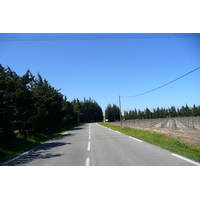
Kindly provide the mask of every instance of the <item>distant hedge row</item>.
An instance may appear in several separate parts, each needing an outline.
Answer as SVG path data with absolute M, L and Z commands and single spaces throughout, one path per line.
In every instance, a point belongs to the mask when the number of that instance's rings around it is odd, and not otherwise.
M 125 120 L 132 119 L 151 119 L 173 117 L 185 117 L 196 116 L 200 116 L 200 106 L 193 105 L 190 109 L 186 103 L 186 106 L 182 106 L 180 109 L 176 109 L 174 106 L 170 106 L 172 107 L 167 109 L 157 107 L 157 109 L 153 109 L 153 111 L 149 111 L 151 110 L 147 108 L 143 111 L 135 109 L 135 110 L 124 111 L 124 116 L 123 114 L 122 119 L 127 119 Z M 108 105 L 105 111 L 105 117 L 109 122 L 118 121 L 120 120 L 120 110 L 118 106 L 114 104 L 113 105 L 109 104 Z
M 183 106 L 179 109 L 178 107 L 176 110 L 175 106 L 171 106 L 171 107 L 166 109 L 157 107 L 157 109 L 153 109 L 153 111 L 150 111 L 147 107 L 144 111 L 136 110 L 137 109 L 128 111 L 130 112 L 125 111 L 124 114 L 124 118 L 127 119 L 152 119 L 159 118 L 176 117 L 185 117 L 196 116 L 200 116 L 200 106 L 193 105 L 192 109 L 191 107 L 190 109 L 186 103 L 186 106 Z

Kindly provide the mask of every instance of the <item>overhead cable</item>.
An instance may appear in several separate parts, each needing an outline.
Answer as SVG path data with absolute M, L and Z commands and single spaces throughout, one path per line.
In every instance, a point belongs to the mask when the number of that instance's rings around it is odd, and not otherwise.
M 128 39 L 149 39 L 168 38 L 174 38 L 195 37 L 200 37 L 200 34 L 196 33 L 185 33 L 181 34 L 167 33 L 100 33 L 66 33 L 54 34 L 48 33 L 50 34 L 0 34 L 0 42 L 4 42 L 25 41 L 52 41 L 73 40 L 99 40 Z
M 185 74 L 180 77 L 173 80 L 167 83 L 156 88 L 146 92 L 139 94 L 131 96 L 121 96 L 119 97 L 126 98 L 131 98 L 143 95 L 154 91 L 161 88 L 174 82 L 184 77 L 197 70 L 200 69 L 200 67 L 197 68 Z

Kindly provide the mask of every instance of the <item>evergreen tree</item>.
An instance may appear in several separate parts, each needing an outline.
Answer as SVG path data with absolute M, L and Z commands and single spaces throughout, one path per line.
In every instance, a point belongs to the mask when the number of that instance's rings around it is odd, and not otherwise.
M 195 104 L 194 103 L 192 110 L 193 116 L 198 116 L 198 110 Z
M 109 122 L 118 121 L 120 120 L 120 110 L 118 106 L 114 104 L 113 105 L 112 107 L 111 104 L 108 104 L 108 105 L 105 111 L 105 115 L 106 119 L 108 119 Z
M 79 101 L 78 97 L 76 100 L 75 98 L 72 102 L 73 107 L 75 116 L 76 123 L 80 123 L 83 115 L 83 108 L 82 110 L 83 103 Z
M 187 104 L 186 103 L 185 112 L 185 117 L 189 117 L 192 116 L 192 109 L 189 108 Z
M 200 116 L 200 106 L 197 106 L 197 116 Z
M 168 109 L 169 113 L 169 117 L 177 117 L 177 114 L 175 106 L 170 106 L 172 107 Z
M 147 120 L 148 119 L 151 117 L 151 112 L 147 107 L 144 112 L 144 116 Z
M 30 91 L 30 84 L 33 79 L 33 75 L 28 70 L 24 76 L 20 77 L 8 67 L 4 68 L 1 64 L 0 66 L 0 117 L 1 115 L 0 122 L 0 129 L 1 139 L 2 137 L 6 140 L 10 140 L 15 138 L 15 133 L 17 132 L 22 134 L 26 134 L 31 126 L 30 118 L 32 109 L 32 95 Z
M 62 121 L 62 115 L 63 99 L 63 95 L 59 92 L 60 91 L 55 89 L 50 85 L 46 79 L 42 79 L 41 75 L 38 74 L 38 79 L 34 81 L 34 82 L 31 86 L 31 91 L 33 95 L 35 101 L 34 105 L 35 109 L 35 112 L 33 116 L 33 121 L 35 125 L 33 128 L 33 132 L 50 132 L 55 131 L 61 127 Z
M 20 134 L 26 135 L 29 133 L 32 128 L 33 124 L 31 120 L 32 114 L 34 110 L 34 101 L 33 96 L 30 90 L 30 85 L 34 79 L 34 78 L 30 72 L 29 69 L 26 73 L 26 74 L 19 78 L 16 84 L 17 85 L 16 94 L 16 100 L 14 104 L 16 111 L 15 116 L 16 130 L 18 130 Z
M 141 112 L 139 108 L 138 113 L 138 119 L 143 119 L 144 116 L 142 110 Z
M 72 103 L 68 101 L 67 100 L 66 96 L 63 100 L 62 106 L 62 110 L 61 114 L 63 119 L 62 122 L 62 127 L 66 127 L 70 125 L 76 124 L 77 122 L 77 116 L 76 116 L 74 108 L 73 103 Z
M 89 122 L 95 122 L 102 121 L 103 119 L 103 113 L 101 108 L 96 101 L 92 100 L 91 98 L 87 99 L 85 97 L 83 102 L 82 102 L 77 99 L 74 99 L 72 103 L 73 105 L 76 117 L 78 123 Z
M 16 82 L 18 78 L 17 74 L 14 72 L 8 67 L 5 69 L 1 64 L 0 67 L 0 129 L 0 135 L 1 139 L 7 140 L 8 138 L 10 139 L 15 138 L 14 129 L 15 131 L 13 124 L 14 126 L 15 118 L 14 120 L 14 115 L 16 111 L 15 107 L 13 103 L 15 99 L 16 83 Z

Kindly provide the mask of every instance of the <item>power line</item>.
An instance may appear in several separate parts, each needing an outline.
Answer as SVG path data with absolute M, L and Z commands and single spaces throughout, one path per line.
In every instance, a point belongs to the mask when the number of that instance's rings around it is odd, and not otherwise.
M 123 39 L 129 39 L 127 40 L 134 39 L 147 39 L 170 38 L 175 38 L 196 37 L 200 37 L 200 34 L 196 33 L 186 33 L 182 34 L 166 33 L 101 33 L 103 34 L 97 33 L 89 33 L 91 34 L 83 33 L 64 33 L 51 35 L 53 34 L 50 33 L 46 35 L 42 34 L 28 35 L 23 35 L 23 34 L 18 36 L 17 34 L 13 36 L 12 34 L 0 34 L 0 42 L 4 42 L 25 41 L 48 41 L 77 40 L 105 40 L 118 39 L 116 40 Z
M 131 96 L 121 96 L 119 97 L 126 98 L 130 98 L 140 96 L 154 91 L 161 88 L 174 82 L 184 77 L 197 70 L 200 69 L 200 67 L 197 68 L 185 74 L 178 78 L 174 79 L 174 80 L 167 83 L 156 88 L 146 92 L 139 94 Z

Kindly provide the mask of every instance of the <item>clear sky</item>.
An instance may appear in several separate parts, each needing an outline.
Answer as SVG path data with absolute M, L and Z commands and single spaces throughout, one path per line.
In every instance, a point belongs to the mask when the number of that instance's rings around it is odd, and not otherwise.
M 108 103 L 120 105 L 118 101 L 119 95 L 124 96 L 133 96 L 153 89 L 171 81 L 191 71 L 196 68 L 200 67 L 200 34 L 118 34 L 33 34 L 16 34 L 0 34 L 0 62 L 4 67 L 8 66 L 19 75 L 23 75 L 28 69 L 36 76 L 38 71 L 43 78 L 47 79 L 51 85 L 57 89 L 71 101 L 75 98 L 82 100 L 90 97 L 98 102 L 104 111 Z M 140 96 L 132 98 L 121 98 L 122 106 L 122 111 L 127 110 L 139 109 L 143 110 L 147 107 L 150 109 L 161 107 L 167 108 L 171 106 L 180 107 L 187 103 L 190 108 L 193 104 L 200 105 L 200 69 L 171 84 L 150 93 Z

